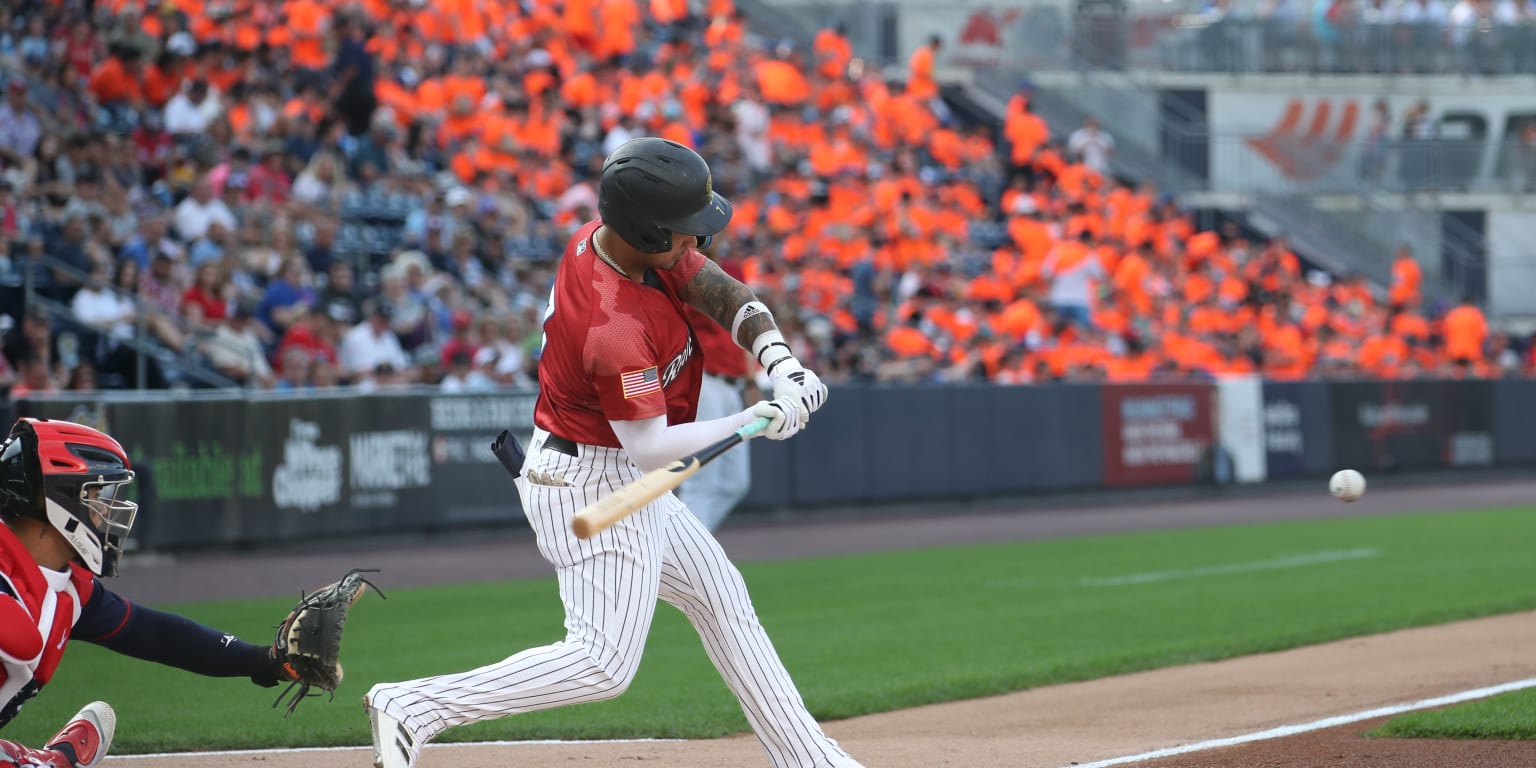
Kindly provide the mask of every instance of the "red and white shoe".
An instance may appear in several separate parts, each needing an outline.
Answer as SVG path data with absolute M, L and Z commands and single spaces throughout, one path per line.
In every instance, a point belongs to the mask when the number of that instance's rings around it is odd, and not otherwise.
M 95 768 L 107 754 L 115 733 L 116 719 L 113 709 L 106 702 L 96 701 L 85 706 L 45 745 L 45 749 L 62 753 L 74 768 Z

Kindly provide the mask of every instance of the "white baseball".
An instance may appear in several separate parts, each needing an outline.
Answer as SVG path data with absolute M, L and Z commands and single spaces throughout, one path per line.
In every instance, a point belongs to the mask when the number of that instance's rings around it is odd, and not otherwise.
M 1353 502 L 1359 499 L 1364 493 L 1366 489 L 1366 482 L 1363 476 L 1358 471 L 1351 469 L 1344 469 L 1335 473 L 1330 480 L 1329 487 L 1330 493 L 1335 497 L 1346 502 Z

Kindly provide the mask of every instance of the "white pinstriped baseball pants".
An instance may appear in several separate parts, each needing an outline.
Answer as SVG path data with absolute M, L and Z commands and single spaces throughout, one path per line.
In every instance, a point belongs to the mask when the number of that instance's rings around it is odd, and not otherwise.
M 696 629 L 712 662 L 737 698 L 774 768 L 860 768 L 813 719 L 756 615 L 741 575 L 709 532 L 671 492 L 590 539 L 578 540 L 568 528 L 572 516 L 587 504 L 642 475 L 623 450 L 578 444 L 578 457 L 543 448 L 547 432 L 535 430 L 517 487 L 542 555 L 556 567 L 560 595 L 565 607 L 566 639 L 551 645 L 525 650 L 502 661 L 469 671 L 385 685 L 371 703 L 414 729 L 424 742 L 450 727 L 566 705 L 604 700 L 621 695 L 635 677 L 658 597 L 682 610 Z M 527 481 L 530 472 L 564 479 L 569 487 L 552 487 Z

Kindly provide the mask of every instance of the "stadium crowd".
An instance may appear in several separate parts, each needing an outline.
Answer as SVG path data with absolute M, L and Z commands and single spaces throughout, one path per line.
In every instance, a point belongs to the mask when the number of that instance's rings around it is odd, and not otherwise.
M 750 283 L 775 310 L 799 357 L 830 380 L 967 381 L 1130 380 L 1257 371 L 1278 378 L 1522 374 L 1536 370 L 1531 346 L 1491 333 L 1476 307 L 1424 307 L 1413 254 L 1400 257 L 1389 294 L 1377 295 L 1361 279 L 1307 270 L 1283 240 L 1253 242 L 1234 226 L 1206 232 L 1150 185 L 1123 182 L 1105 173 L 1114 142 L 1093 126 L 1047 126 L 1019 92 L 1002 127 L 968 125 L 946 108 L 933 75 L 940 40 L 912 54 L 908 76 L 896 82 L 858 60 L 838 30 L 822 30 L 809 50 L 758 40 L 729 0 L 433 0 L 105 0 L 23 1 L 0 7 L 0 236 L 0 284 L 25 285 L 39 300 L 6 328 L 0 382 L 11 394 L 136 385 L 142 344 L 153 343 L 141 374 L 153 388 L 186 382 L 189 359 L 249 386 L 280 389 L 425 383 L 460 392 L 534 381 L 546 298 L 566 236 L 596 211 L 594 181 L 606 154 L 631 136 L 660 135 L 698 148 L 737 209 L 728 237 L 718 238 L 710 255 Z

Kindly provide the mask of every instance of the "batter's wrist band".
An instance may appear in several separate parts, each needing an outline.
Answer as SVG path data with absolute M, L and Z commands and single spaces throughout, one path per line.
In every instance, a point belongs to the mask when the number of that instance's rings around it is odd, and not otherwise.
M 762 367 L 771 375 L 775 367 L 786 359 L 793 359 L 792 352 L 779 330 L 775 329 L 760 334 L 754 341 L 752 351 L 754 356 Z
M 759 301 L 749 301 L 739 309 L 734 318 L 731 329 L 731 338 L 735 340 L 739 339 L 739 332 L 741 327 L 746 320 L 752 317 L 763 314 L 771 314 L 767 306 Z

